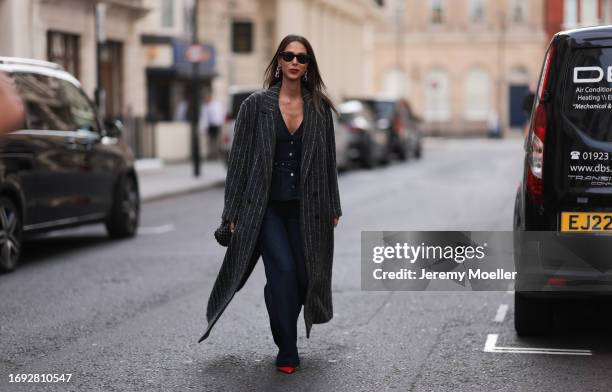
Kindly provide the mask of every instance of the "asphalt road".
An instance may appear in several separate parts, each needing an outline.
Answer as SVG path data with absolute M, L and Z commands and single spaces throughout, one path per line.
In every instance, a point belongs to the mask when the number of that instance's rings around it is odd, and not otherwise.
M 559 310 L 557 331 L 550 338 L 518 339 L 513 331 L 513 296 L 509 293 L 364 292 L 360 287 L 360 231 L 365 230 L 511 230 L 513 203 L 521 168 L 521 141 L 470 141 L 429 141 L 423 159 L 369 171 L 359 170 L 344 173 L 339 180 L 344 215 L 336 229 L 333 291 L 335 316 L 330 323 L 314 326 L 310 339 L 306 339 L 302 319 L 299 324 L 302 369 L 294 375 L 279 374 L 273 366 L 276 350 L 271 336 L 263 298 L 264 274 L 261 261 L 246 286 L 239 292 L 205 343 L 195 343 L 205 328 L 205 304 L 225 251 L 212 239 L 222 208 L 222 188 L 144 204 L 140 236 L 120 242 L 107 240 L 101 225 L 60 232 L 28 242 L 21 269 L 0 277 L 0 391 L 238 391 L 242 390 L 351 391 L 395 390 L 400 391 L 531 391 L 610 390 L 612 341 L 609 335 L 609 304 L 564 306 Z M 9 384 L 10 373 L 72 373 L 69 383 L 49 384 Z M 589 355 L 550 355 L 529 348 L 588 350 Z

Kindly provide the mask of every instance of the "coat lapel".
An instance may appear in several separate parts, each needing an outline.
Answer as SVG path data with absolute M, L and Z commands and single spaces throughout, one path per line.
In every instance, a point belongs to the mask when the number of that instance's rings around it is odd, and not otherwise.
M 276 124 L 274 120 L 274 115 L 279 109 L 278 102 L 280 91 L 280 82 L 264 91 L 263 101 L 261 110 L 262 118 L 261 122 L 262 138 L 262 150 L 264 153 L 265 171 L 268 182 L 271 178 L 276 139 L 275 130 Z M 315 134 L 318 131 L 315 126 L 316 113 L 314 111 L 311 94 L 306 88 L 302 88 L 303 108 L 303 133 L 300 172 L 301 183 L 303 186 L 312 158 L 312 153 L 314 148 Z
M 277 109 L 280 86 L 277 84 L 264 91 L 261 112 L 260 128 L 262 132 L 261 139 L 263 155 L 265 176 L 268 184 L 270 183 L 271 179 L 272 170 L 276 139 L 275 134 L 275 129 L 274 114 Z
M 315 119 L 316 115 L 313 106 L 310 92 L 304 88 L 302 90 L 303 94 L 304 108 L 303 128 L 302 151 L 300 170 L 300 177 L 302 189 L 305 181 L 312 158 L 314 148 L 315 134 L 318 130 L 315 125 L 316 125 Z

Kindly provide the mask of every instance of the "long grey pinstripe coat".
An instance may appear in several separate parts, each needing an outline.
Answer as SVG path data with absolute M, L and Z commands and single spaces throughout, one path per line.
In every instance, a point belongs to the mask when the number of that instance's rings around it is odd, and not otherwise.
M 241 105 L 236 122 L 234 140 L 230 155 L 225 190 L 224 208 L 221 219 L 237 223 L 208 302 L 207 311 L 208 327 L 199 342 L 207 338 L 212 328 L 237 291 L 241 289 L 251 273 L 261 254 L 258 242 L 260 228 L 269 197 L 273 162 L 275 148 L 274 113 L 278 108 L 280 84 L 276 84 L 268 89 L 251 94 Z M 302 189 L 302 199 L 300 210 L 300 220 L 308 282 L 304 311 L 307 338 L 313 323 L 325 323 L 333 317 L 331 286 L 331 280 L 334 240 L 333 218 L 342 216 L 337 179 L 334 130 L 330 107 L 326 106 L 323 114 L 316 111 L 310 92 L 302 88 L 304 107 L 304 127 L 300 177 Z

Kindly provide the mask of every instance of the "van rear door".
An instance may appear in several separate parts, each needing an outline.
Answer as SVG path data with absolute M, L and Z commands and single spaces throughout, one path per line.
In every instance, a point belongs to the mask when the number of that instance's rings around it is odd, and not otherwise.
M 612 48 L 606 47 L 575 48 L 571 53 L 566 64 L 559 122 L 554 121 L 553 129 L 558 137 L 552 164 L 558 169 L 557 181 L 559 196 L 565 195 L 566 202 L 572 199 L 576 202 L 576 194 L 593 195 L 612 195 Z M 612 204 L 609 200 L 606 204 L 612 208 Z

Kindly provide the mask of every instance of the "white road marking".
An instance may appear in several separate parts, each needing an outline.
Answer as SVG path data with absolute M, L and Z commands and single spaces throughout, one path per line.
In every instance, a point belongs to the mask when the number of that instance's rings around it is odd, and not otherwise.
M 159 226 L 142 227 L 142 226 L 138 228 L 138 234 L 151 235 L 155 235 L 164 234 L 175 230 L 175 228 L 174 224 L 168 224 Z
M 508 305 L 506 304 L 501 304 L 498 308 L 494 321 L 500 323 L 504 321 L 506 314 L 508 310 Z
M 560 355 L 572 355 L 591 356 L 593 355 L 591 350 L 564 349 L 546 348 L 537 348 L 527 347 L 523 348 L 517 347 L 500 347 L 496 346 L 498 334 L 488 334 L 483 352 L 498 353 L 529 354 L 537 354 Z

